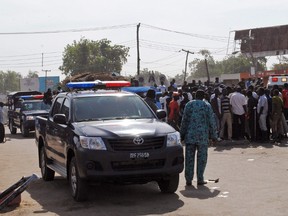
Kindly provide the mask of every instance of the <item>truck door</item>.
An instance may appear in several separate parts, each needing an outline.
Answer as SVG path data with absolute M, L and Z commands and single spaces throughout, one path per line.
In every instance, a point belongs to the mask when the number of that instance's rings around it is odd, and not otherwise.
M 60 150 L 62 149 L 61 144 L 61 142 L 59 134 L 59 128 L 60 126 L 53 121 L 53 117 L 55 114 L 59 114 L 61 111 L 61 107 L 64 100 L 64 97 L 58 97 L 55 101 L 53 105 L 51 113 L 50 113 L 47 121 L 46 130 L 46 135 L 47 153 L 49 157 L 54 159 L 59 162 L 62 163 L 64 158 L 64 153 Z
M 20 125 L 22 115 L 21 114 L 23 103 L 20 101 L 19 101 L 15 104 L 15 108 L 13 109 L 15 109 L 13 113 L 14 124 L 17 125 L 18 128 Z
M 54 147 L 59 155 L 60 155 L 59 161 L 63 164 L 67 163 L 66 162 L 66 150 L 68 145 L 69 139 L 69 137 L 68 137 L 70 133 L 71 132 L 70 127 L 65 124 L 55 124 L 55 131 L 54 135 L 56 140 Z M 69 119 L 70 101 L 68 98 L 67 98 L 65 98 L 60 110 L 60 114 L 64 114 L 66 117 L 68 123 Z

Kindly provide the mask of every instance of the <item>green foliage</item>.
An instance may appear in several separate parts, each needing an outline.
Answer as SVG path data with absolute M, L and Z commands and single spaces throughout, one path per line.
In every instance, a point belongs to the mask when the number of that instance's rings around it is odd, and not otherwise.
M 202 77 L 206 77 L 207 75 L 207 69 L 205 61 L 206 58 L 207 62 L 207 63 L 210 76 L 213 76 L 217 74 L 218 72 L 215 67 L 216 64 L 214 59 L 211 54 L 208 50 L 200 50 L 199 52 L 202 56 L 203 54 L 203 59 L 199 59 L 197 58 L 193 60 L 193 61 L 189 63 L 190 73 L 191 76 L 195 78 Z
M 36 71 L 32 72 L 34 71 L 29 71 L 28 75 L 24 78 L 38 78 L 39 76 L 38 77 L 38 72 Z
M 80 74 L 84 72 L 91 72 L 95 73 L 100 72 L 121 72 L 123 64 L 127 62 L 127 58 L 129 50 L 130 49 L 126 47 L 121 45 L 111 45 L 111 41 L 104 39 L 97 41 L 90 40 L 81 38 L 79 42 L 74 41 L 72 45 L 66 45 L 63 55 L 63 65 L 58 68 L 67 76 L 72 75 Z
M 287 70 L 288 68 L 288 58 L 284 56 L 283 56 L 280 63 L 276 64 L 273 64 L 272 66 L 273 68 L 271 69 L 276 70 Z
M 2 71 L 0 71 L 0 92 L 6 95 L 7 91 L 13 92 L 11 91 L 19 91 L 20 89 L 20 79 L 22 78 L 21 74 L 14 71 L 7 71 L 6 73 Z
M 207 50 L 202 50 L 199 52 L 203 55 L 203 59 L 195 59 L 191 62 L 189 64 L 190 71 L 190 75 L 194 78 L 205 77 L 207 76 L 207 70 L 205 62 L 205 57 L 207 60 L 208 69 L 210 76 L 210 77 L 214 77 L 219 76 L 222 74 L 232 74 L 236 73 L 247 72 L 251 70 L 252 62 L 252 60 L 243 55 L 234 56 L 234 55 L 228 57 L 220 61 L 215 61 L 213 57 L 209 51 Z M 264 58 L 258 58 L 257 61 L 257 71 L 261 71 L 266 70 L 266 64 L 267 60 L 263 57 Z

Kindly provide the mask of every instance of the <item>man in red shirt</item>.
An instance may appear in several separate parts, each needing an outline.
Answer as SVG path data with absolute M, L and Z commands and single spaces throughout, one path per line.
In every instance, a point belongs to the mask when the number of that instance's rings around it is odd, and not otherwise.
M 284 111 L 285 119 L 288 120 L 288 83 L 284 83 L 284 89 L 282 91 L 282 97 L 284 106 L 284 110 L 282 111 Z
M 174 93 L 173 95 L 173 99 L 172 100 L 169 104 L 169 110 L 170 110 L 168 118 L 168 123 L 178 131 L 179 131 L 179 127 L 178 123 L 179 115 L 180 108 L 178 102 L 176 101 L 180 98 L 179 97 L 178 93 Z

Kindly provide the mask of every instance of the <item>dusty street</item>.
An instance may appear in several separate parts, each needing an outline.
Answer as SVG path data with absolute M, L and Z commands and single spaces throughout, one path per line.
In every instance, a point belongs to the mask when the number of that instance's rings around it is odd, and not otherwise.
M 52 182 L 45 182 L 40 179 L 32 183 L 27 190 L 22 193 L 22 201 L 19 207 L 8 207 L 1 211 L 1 215 L 39 215 L 43 216 L 50 215 L 114 215 L 123 215 L 127 216 L 144 215 L 199 215 L 204 216 L 213 215 L 225 216 L 231 215 L 241 216 L 245 215 L 254 216 L 272 215 L 276 216 L 280 215 L 287 216 L 288 190 L 287 184 L 288 180 L 288 145 L 286 141 L 279 145 L 264 144 L 226 145 L 222 144 L 209 148 L 208 164 L 205 174 L 206 179 L 213 179 L 220 178 L 219 184 L 209 183 L 205 186 L 197 186 L 195 181 L 191 187 L 185 187 L 184 173 L 182 172 L 178 190 L 174 195 L 161 194 L 156 184 L 152 183 L 145 185 L 109 185 L 93 186 L 90 191 L 89 200 L 80 204 L 72 200 L 70 193 L 68 183 L 65 179 L 59 176 Z M 4 190 L 24 176 L 29 176 L 34 173 L 40 176 L 34 134 L 24 139 L 19 133 L 11 135 L 6 127 L 6 142 L 0 144 L 0 190 Z

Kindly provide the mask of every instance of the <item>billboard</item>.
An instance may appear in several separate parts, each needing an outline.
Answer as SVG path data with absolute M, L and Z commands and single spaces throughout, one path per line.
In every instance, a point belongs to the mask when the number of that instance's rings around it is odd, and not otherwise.
M 235 31 L 235 35 L 234 40 L 236 41 L 240 41 L 240 47 L 241 53 L 252 55 L 255 57 L 271 56 L 288 54 L 288 25 L 283 25 L 281 26 L 267 27 L 250 29 Z
M 20 79 L 20 87 L 21 91 L 39 91 L 39 79 L 37 78 L 23 78 L 25 79 Z
M 59 76 L 48 76 L 46 77 L 39 77 L 39 91 L 42 92 L 46 92 L 48 88 L 52 89 L 50 90 L 57 89 L 57 86 L 60 81 Z

